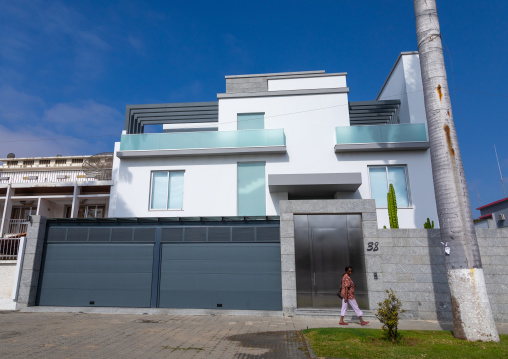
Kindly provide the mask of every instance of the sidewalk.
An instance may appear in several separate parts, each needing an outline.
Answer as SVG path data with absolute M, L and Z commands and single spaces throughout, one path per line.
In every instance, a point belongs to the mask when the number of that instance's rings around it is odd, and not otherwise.
M 305 344 L 300 334 L 301 329 L 320 327 L 338 327 L 338 318 L 284 317 L 280 315 L 263 316 L 243 315 L 217 315 L 212 313 L 204 315 L 162 314 L 109 314 L 65 312 L 43 312 L 39 310 L 31 312 L 0 312 L 0 358 L 94 358 L 98 359 L 123 358 L 292 358 L 308 358 Z M 413 321 L 403 320 L 399 329 L 448 330 L 452 327 L 429 321 Z M 508 334 L 508 324 L 504 324 L 499 327 L 500 333 Z M 380 328 L 380 323 L 372 319 L 369 328 Z M 354 320 L 350 320 L 350 328 L 361 327 Z

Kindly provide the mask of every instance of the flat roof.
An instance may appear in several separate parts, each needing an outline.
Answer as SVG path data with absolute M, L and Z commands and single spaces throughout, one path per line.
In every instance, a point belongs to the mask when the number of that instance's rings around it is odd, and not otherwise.
M 282 76 L 280 77 L 290 76 L 305 75 L 320 74 L 324 74 L 326 70 L 317 70 L 316 71 L 312 71 L 290 72 L 272 73 L 256 74 L 234 75 L 228 75 L 224 77 L 227 79 L 240 78 L 261 77 L 277 77 Z
M 483 209 L 490 206 L 503 202 L 508 200 L 508 197 L 507 197 L 505 198 L 504 198 L 500 200 L 493 202 L 477 208 L 477 210 Z

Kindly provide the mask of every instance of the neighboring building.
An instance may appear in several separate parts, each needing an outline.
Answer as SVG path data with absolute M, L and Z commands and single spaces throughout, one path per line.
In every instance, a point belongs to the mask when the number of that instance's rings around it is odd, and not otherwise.
M 503 228 L 508 227 L 508 221 L 505 219 L 508 218 L 508 198 L 504 198 L 502 199 L 480 207 L 476 209 L 480 211 L 481 216 L 475 220 L 475 228 Z
M 225 216 L 280 216 L 279 202 L 283 200 L 306 199 L 376 199 L 378 227 L 389 226 L 386 196 L 389 182 L 394 183 L 397 197 L 399 223 L 401 228 L 421 228 L 428 217 L 438 224 L 434 193 L 418 53 L 403 53 L 397 60 L 376 101 L 348 102 L 348 90 L 345 73 L 328 74 L 323 71 L 226 76 L 226 93 L 217 94 L 218 102 L 143 105 L 127 106 L 125 128 L 120 143 L 116 144 L 113 170 L 114 186 L 109 213 L 109 217 L 202 217 Z M 163 123 L 164 133 L 143 133 L 144 126 Z
M 107 217 L 109 202 L 110 189 L 113 183 L 111 179 L 112 153 L 106 153 L 93 156 L 69 156 L 18 158 L 13 157 L 0 159 L 4 163 L 0 168 L 0 212 L 1 216 L 0 231 L 0 237 L 10 237 L 24 233 L 29 216 L 34 215 L 40 215 L 50 218 L 98 218 Z

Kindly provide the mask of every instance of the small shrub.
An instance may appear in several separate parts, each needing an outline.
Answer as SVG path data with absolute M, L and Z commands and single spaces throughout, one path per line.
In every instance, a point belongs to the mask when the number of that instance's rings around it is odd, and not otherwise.
M 433 229 L 434 227 L 434 221 L 431 222 L 429 218 L 427 218 L 427 222 L 424 223 L 424 228 L 427 229 Z
M 392 289 L 385 291 L 388 293 L 388 297 L 382 302 L 378 303 L 379 307 L 376 314 L 376 318 L 383 324 L 382 328 L 386 335 L 388 339 L 394 342 L 400 340 L 398 332 L 399 313 L 403 313 L 402 304 L 400 300 L 396 297 Z

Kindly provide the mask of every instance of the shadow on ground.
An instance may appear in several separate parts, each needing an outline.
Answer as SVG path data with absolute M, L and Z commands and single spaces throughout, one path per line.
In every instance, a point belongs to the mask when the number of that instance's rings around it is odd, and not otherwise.
M 228 340 L 236 341 L 240 342 L 243 347 L 248 348 L 264 349 L 269 351 L 262 354 L 238 353 L 235 358 L 242 359 L 270 359 L 275 358 L 279 359 L 290 358 L 301 358 L 306 359 L 310 357 L 307 348 L 303 334 L 299 331 L 277 331 L 275 332 L 264 332 L 243 334 L 227 337 Z

